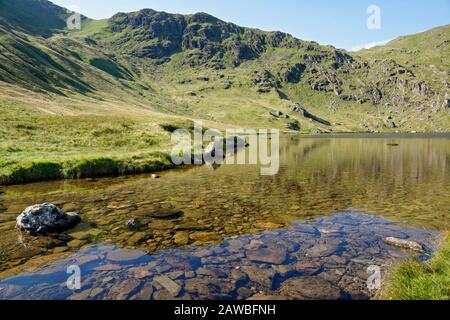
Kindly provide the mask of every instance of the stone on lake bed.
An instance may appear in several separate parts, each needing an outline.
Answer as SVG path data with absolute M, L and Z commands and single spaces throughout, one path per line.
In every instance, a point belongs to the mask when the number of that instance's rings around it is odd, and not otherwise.
M 175 272 L 171 272 L 167 273 L 167 276 L 173 280 L 176 280 L 181 278 L 185 276 L 185 272 L 183 271 L 173 271 Z
M 138 232 L 133 235 L 127 240 L 128 245 L 133 246 L 141 243 L 147 240 L 148 238 L 148 237 L 147 233 L 143 232 Z
M 411 250 L 420 253 L 425 253 L 426 251 L 424 247 L 420 244 L 416 242 L 408 240 L 399 239 L 394 237 L 388 237 L 383 240 L 386 244 L 400 248 L 405 249 Z
M 211 226 L 209 225 L 203 225 L 193 222 L 188 222 L 175 226 L 175 230 L 186 231 L 204 231 L 211 230 Z
M 304 277 L 292 278 L 285 281 L 281 285 L 280 293 L 285 296 L 294 298 L 298 299 L 300 296 L 302 299 L 313 300 L 336 300 L 340 299 L 341 295 L 341 290 L 336 286 L 335 286 L 328 281 L 318 277 Z
M 271 222 L 259 222 L 254 225 L 258 228 L 263 229 L 279 229 L 284 227 L 284 225 Z
M 68 251 L 70 249 L 67 247 L 56 247 L 51 251 L 54 251 L 52 252 L 56 254 L 59 253 L 63 253 Z
M 143 301 L 147 301 L 151 299 L 155 289 L 151 283 L 145 283 L 143 287 L 130 299 L 134 300 Z
M 275 244 L 267 246 L 263 246 L 256 248 L 247 251 L 247 258 L 252 261 L 280 265 L 286 261 L 287 257 L 287 247 L 280 245 L 273 245 Z
M 222 238 L 219 234 L 212 232 L 195 232 L 190 235 L 190 239 L 194 241 L 205 242 L 217 241 L 222 239 Z
M 310 275 L 314 274 L 320 270 L 322 266 L 320 262 L 318 261 L 302 260 L 295 262 L 294 266 L 297 272 L 302 272 L 300 273 Z
M 89 229 L 91 230 L 81 231 L 70 233 L 70 236 L 76 239 L 83 240 L 87 240 L 91 238 L 92 237 L 96 237 L 98 236 L 103 232 L 99 229 Z
M 341 243 L 339 240 L 335 239 L 329 239 L 329 240 L 319 243 L 316 244 L 312 247 L 307 250 L 307 254 L 305 254 L 309 257 L 325 257 L 330 256 L 338 251 Z
M 62 232 L 71 229 L 81 222 L 81 219 L 78 214 L 70 212 L 66 213 L 59 208 L 52 204 L 45 203 L 31 206 L 25 209 L 16 219 L 17 224 L 15 225 L 21 230 L 26 231 L 32 234 L 45 234 L 55 232 Z
M 172 230 L 174 228 L 174 224 L 172 221 L 166 220 L 156 220 L 148 224 L 148 227 L 153 230 L 164 231 L 168 230 Z
M 166 276 L 159 276 L 154 278 L 154 281 L 158 283 L 168 291 L 173 297 L 177 297 L 180 294 L 181 290 L 181 286 L 179 285 L 174 281 L 168 277 Z
M 311 225 L 305 224 L 299 224 L 295 226 L 295 230 L 302 233 L 310 234 L 314 234 L 318 233 L 318 229 L 315 227 Z
M 106 258 L 110 261 L 120 263 L 126 263 L 135 261 L 145 256 L 145 253 L 140 251 L 119 250 L 117 250 L 108 253 Z
M 242 287 L 237 290 L 237 292 L 238 296 L 244 299 L 246 299 L 250 297 L 254 294 L 253 291 L 248 288 L 244 287 Z
M 119 265 L 111 264 L 104 264 L 106 265 L 101 265 L 94 268 L 93 270 L 96 271 L 117 271 L 123 269 L 123 267 Z
M 139 266 L 141 267 L 134 267 L 127 270 L 128 273 L 134 278 L 141 279 L 149 277 L 153 275 L 153 272 L 150 271 L 148 267 L 144 266 Z
M 252 266 L 243 266 L 242 268 L 242 272 L 246 274 L 248 276 L 249 280 L 261 286 L 266 290 L 271 290 L 274 284 L 274 281 L 277 274 L 277 271 L 272 269 L 264 269 L 254 265 L 250 265 Z
M 258 294 L 247 299 L 249 301 L 284 301 L 289 299 L 287 297 L 279 296 L 275 296 Z
M 79 248 L 86 244 L 88 242 L 84 240 L 80 240 L 76 239 L 74 240 L 73 240 L 67 243 L 67 246 L 71 248 Z
M 108 299 L 121 300 L 123 300 L 129 298 L 131 294 L 133 294 L 140 285 L 141 284 L 139 280 L 135 279 L 128 279 L 119 282 L 113 286 L 108 294 Z
M 151 209 L 142 213 L 143 216 L 145 216 L 157 219 L 175 219 L 180 217 L 184 213 L 182 212 L 183 211 L 164 208 L 154 208 L 156 209 Z
M 187 245 L 189 242 L 189 232 L 184 231 L 180 231 L 176 233 L 175 234 L 173 238 L 175 244 L 182 246 Z

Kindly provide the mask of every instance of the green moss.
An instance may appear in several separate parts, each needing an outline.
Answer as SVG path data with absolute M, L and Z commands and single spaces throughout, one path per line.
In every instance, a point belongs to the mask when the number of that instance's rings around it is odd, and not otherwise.
M 384 298 L 394 300 L 450 300 L 450 233 L 447 233 L 435 255 L 429 262 L 421 262 L 416 259 L 412 259 L 405 262 L 396 267 L 392 273 L 388 276 Z

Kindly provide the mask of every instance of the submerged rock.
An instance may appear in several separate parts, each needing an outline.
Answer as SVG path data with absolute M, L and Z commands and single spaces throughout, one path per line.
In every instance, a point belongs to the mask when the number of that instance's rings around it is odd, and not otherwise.
M 126 222 L 126 226 L 129 228 L 131 228 L 131 229 L 136 227 L 138 223 L 136 219 L 131 219 Z
M 155 277 L 154 280 L 167 290 L 173 297 L 177 297 L 180 293 L 182 289 L 178 284 L 168 277 L 166 276 L 157 276 L 159 277 Z
M 189 242 L 189 232 L 183 231 L 179 231 L 178 233 L 177 231 L 173 237 L 174 243 L 178 245 L 183 246 L 187 245 Z
M 128 263 L 132 263 L 137 261 L 146 255 L 145 254 L 145 253 L 140 251 L 124 250 L 115 250 L 117 251 L 112 251 L 107 254 L 106 259 L 114 263 L 120 263 L 118 264 L 124 263 L 124 264 Z
M 66 213 L 59 208 L 52 204 L 44 203 L 46 204 L 39 204 L 28 207 L 18 216 L 16 220 L 17 222 L 16 227 L 24 231 L 34 234 L 45 234 L 55 232 L 61 232 L 75 227 L 81 220 L 78 214 L 72 212 Z
M 290 297 L 297 299 L 314 300 L 338 300 L 341 296 L 341 292 L 340 288 L 325 280 L 318 277 L 300 277 L 296 278 L 292 278 L 282 283 L 280 293 L 285 296 Z
M 425 253 L 426 251 L 424 247 L 420 244 L 416 242 L 413 241 L 400 239 L 392 237 L 384 238 L 384 242 L 389 245 L 397 247 L 414 251 L 421 253 Z
M 157 208 L 152 211 L 148 212 L 146 215 L 153 218 L 158 219 L 163 219 L 161 220 L 167 219 L 169 220 L 178 218 L 183 215 L 182 211 L 165 208 Z
M 287 250 L 285 246 L 279 245 L 271 245 L 267 246 L 262 246 L 252 249 L 247 252 L 247 258 L 252 261 L 277 265 L 283 264 L 287 258 Z

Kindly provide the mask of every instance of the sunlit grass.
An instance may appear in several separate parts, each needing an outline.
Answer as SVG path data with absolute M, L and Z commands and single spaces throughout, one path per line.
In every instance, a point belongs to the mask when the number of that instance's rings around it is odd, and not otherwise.
M 415 259 L 409 260 L 397 266 L 387 279 L 387 288 L 384 297 L 393 300 L 450 300 L 450 233 L 447 233 L 435 255 L 430 261 L 425 262 L 421 262 Z
M 81 178 L 147 172 L 165 168 L 171 165 L 170 156 L 170 134 L 160 126 L 183 127 L 189 128 L 193 125 L 187 120 L 173 120 L 167 121 L 167 117 L 162 118 L 145 116 L 122 116 L 118 115 L 104 116 L 87 115 L 67 116 L 60 116 L 28 111 L 12 104 L 0 103 L 1 114 L 0 119 L 0 184 L 9 184 L 65 178 Z

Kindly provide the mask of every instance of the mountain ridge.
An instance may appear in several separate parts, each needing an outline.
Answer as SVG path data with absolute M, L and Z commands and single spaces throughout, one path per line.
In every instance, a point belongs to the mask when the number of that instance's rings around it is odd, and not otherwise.
M 0 35 L 3 39 L 0 54 L 0 80 L 51 96 L 70 97 L 84 96 L 94 100 L 111 100 L 134 104 L 142 104 L 148 109 L 207 119 L 221 123 L 236 124 L 236 101 L 228 102 L 227 91 L 238 91 L 252 116 L 257 116 L 263 126 L 285 126 L 288 120 L 276 119 L 267 114 L 274 110 L 289 113 L 289 106 L 298 103 L 303 104 L 324 119 L 337 118 L 333 123 L 347 122 L 348 107 L 354 110 L 355 118 L 340 128 L 332 128 L 338 131 L 421 130 L 435 130 L 447 122 L 446 115 L 449 93 L 448 76 L 433 72 L 424 67 L 416 68 L 403 60 L 399 63 L 387 54 L 376 57 L 376 50 L 353 53 L 309 41 L 304 41 L 282 32 L 268 32 L 257 29 L 241 27 L 204 13 L 185 15 L 159 12 L 148 8 L 134 12 L 117 14 L 106 20 L 83 19 L 82 31 L 68 31 L 64 29 L 30 31 L 18 26 L 19 32 L 0 24 Z M 308 123 L 300 115 L 298 119 L 305 129 L 331 130 L 318 123 Z M 424 114 L 432 119 L 418 128 L 415 114 Z M 221 96 L 224 102 L 212 109 L 206 106 L 216 96 Z M 37 3 L 45 7 L 46 0 L 20 0 L 21 3 Z M 64 9 L 55 9 L 52 9 L 58 17 Z M 444 56 L 442 66 L 446 67 L 449 59 Z M 450 34 L 449 27 L 443 26 L 444 34 Z M 449 46 L 444 43 L 442 51 L 447 52 Z M 314 104 L 314 99 L 327 106 Z M 273 110 L 268 101 L 274 101 Z M 258 114 L 257 105 L 263 105 Z M 297 118 L 297 114 L 291 112 L 292 118 Z M 368 112 L 370 117 L 363 116 Z

